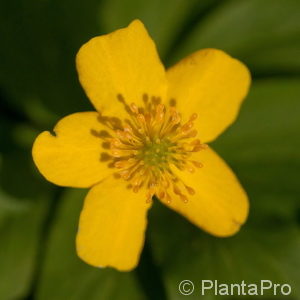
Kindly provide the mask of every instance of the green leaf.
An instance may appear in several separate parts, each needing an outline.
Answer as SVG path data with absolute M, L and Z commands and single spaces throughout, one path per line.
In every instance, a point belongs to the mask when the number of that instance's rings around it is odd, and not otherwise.
M 48 243 L 45 255 L 45 260 L 43 265 L 37 292 L 37 299 L 46 300 L 63 300 L 68 299 L 77 300 L 87 299 L 91 300 L 112 299 L 135 299 L 140 300 L 144 299 L 133 273 L 123 273 L 110 269 L 101 269 L 90 266 L 81 261 L 76 255 L 75 246 L 75 239 L 80 212 L 86 191 L 78 190 L 68 190 L 62 197 L 59 210 L 52 226 Z
M 33 275 L 36 265 L 36 259 L 40 244 L 40 238 L 42 231 L 43 221 L 48 208 L 49 202 L 47 199 L 43 198 L 36 199 L 35 201 L 24 201 L 22 206 L 14 204 L 19 201 L 7 195 L 1 191 L 0 196 L 0 249 L 0 300 L 20 299 L 26 296 L 30 288 Z
M 104 1 L 100 11 L 101 15 L 101 19 L 107 32 L 109 32 L 126 26 L 134 19 L 138 19 L 142 20 L 153 37 L 158 47 L 160 55 L 164 57 L 167 51 L 176 37 L 181 31 L 189 16 L 195 12 L 195 10 L 199 13 L 216 2 L 215 0 L 204 0 L 200 1 L 194 0 L 155 0 L 149 1 L 129 0 L 125 1 L 121 0 L 112 0 L 108 1 Z
M 10 141 L 1 150 L 3 151 L 0 156 L 0 261 L 0 278 L 2 278 L 0 285 L 0 300 L 22 299 L 27 296 L 31 289 L 33 279 L 35 275 L 43 237 L 45 220 L 49 207 L 49 203 L 51 192 L 50 186 L 45 184 L 33 166 L 30 150 L 21 149 L 13 141 L 11 134 L 16 127 L 16 123 L 10 122 L 3 132 L 3 141 Z
M 266 73 L 282 71 L 289 72 L 299 72 L 300 68 L 300 2 L 297 0 L 247 0 L 241 1 L 236 0 L 232 1 L 224 1 L 223 5 L 201 20 L 197 24 L 183 42 L 179 46 L 173 58 L 173 61 L 183 57 L 187 54 L 202 48 L 219 48 L 224 50 L 243 61 L 253 70 L 258 73 Z
M 201 280 L 216 280 L 220 283 L 240 283 L 244 280 L 248 284 L 254 283 L 259 284 L 260 280 L 269 280 L 277 284 L 289 284 L 292 288 L 293 296 L 299 297 L 300 293 L 299 287 L 300 283 L 299 275 L 300 261 L 299 257 L 300 249 L 300 241 L 299 228 L 293 224 L 284 224 L 278 223 L 274 220 L 266 220 L 266 224 L 259 221 L 255 227 L 246 226 L 240 233 L 231 238 L 222 239 L 213 237 L 190 224 L 180 216 L 165 208 L 159 207 L 150 219 L 152 245 L 161 245 L 154 248 L 157 261 L 160 264 L 168 293 L 169 299 L 186 299 L 178 292 L 178 285 L 183 280 L 191 280 L 195 286 L 195 290 L 189 299 L 200 299 Z M 203 299 L 219 299 L 209 291 Z M 282 299 L 282 295 L 276 298 Z M 270 292 L 265 294 L 271 296 Z M 176 235 L 173 229 L 176 228 Z
M 257 211 L 256 206 L 262 208 L 264 212 L 278 210 L 279 215 L 284 213 L 289 214 L 293 217 L 299 207 L 298 202 L 299 187 L 298 180 L 298 174 L 300 166 L 300 154 L 298 150 L 300 146 L 299 134 L 300 130 L 299 116 L 300 112 L 300 79 L 275 79 L 255 80 L 248 96 L 243 105 L 237 122 L 215 141 L 212 145 L 234 169 L 245 186 L 251 198 L 255 199 L 257 195 L 264 201 L 254 201 L 253 214 Z M 278 201 L 273 200 L 274 195 Z M 281 196 L 283 200 L 277 198 Z
M 42 195 L 46 192 L 50 190 L 50 186 L 44 179 L 38 171 L 34 165 L 31 154 L 31 150 L 26 150 L 15 147 L 8 153 L 4 153 L 2 157 L 2 161 L 0 171 L 0 184 L 2 189 L 9 194 L 14 196 L 17 199 L 15 200 L 20 202 L 35 199 L 37 195 Z
M 0 7 L 0 32 L 2 44 L 0 51 L 2 59 L 0 78 L 0 83 L 7 97 L 5 101 L 16 110 L 23 111 L 35 123 L 42 127 L 46 127 L 54 123 L 59 117 L 73 112 L 93 109 L 78 82 L 75 66 L 75 56 L 81 45 L 90 38 L 99 32 L 97 11 L 99 7 L 99 2 L 95 0 L 82 5 L 71 0 L 57 1 L 43 1 L 38 3 L 32 0 L 22 0 L 14 2 L 1 2 Z
M 161 206 L 155 207 L 150 217 L 150 235 L 153 245 L 160 245 L 153 248 L 158 262 L 163 272 L 170 299 L 185 299 L 178 293 L 178 285 L 182 280 L 187 279 L 194 281 L 196 290 L 190 299 L 198 299 L 202 279 L 217 280 L 221 283 L 240 283 L 243 279 L 247 283 L 254 283 L 264 279 L 271 280 L 275 283 L 281 284 L 286 283 L 291 285 L 295 300 L 300 298 L 300 279 L 299 275 L 300 265 L 300 236 L 298 220 L 299 206 L 299 193 L 300 141 L 298 137 L 300 129 L 299 117 L 300 107 L 300 79 L 288 80 L 276 79 L 254 81 L 250 95 L 243 106 L 237 122 L 211 146 L 231 165 L 241 181 L 250 198 L 250 214 L 248 222 L 243 226 L 240 233 L 233 237 L 224 239 L 215 238 L 203 232 L 191 224 L 182 217 Z M 206 299 L 215 299 L 216 297 L 209 295 Z M 172 234 L 175 228 L 177 234 Z

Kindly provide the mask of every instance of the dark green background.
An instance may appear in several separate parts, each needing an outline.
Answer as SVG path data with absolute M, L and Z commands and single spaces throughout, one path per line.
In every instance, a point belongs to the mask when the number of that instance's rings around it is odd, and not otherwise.
M 221 282 L 256 282 L 267 278 L 276 283 L 289 283 L 294 293 L 285 299 L 300 299 L 300 207 L 299 203 L 300 137 L 300 0 L 234 0 L 230 1 L 204 0 L 91 0 L 87 1 L 65 0 L 18 0 L 0 2 L 0 172 L 0 299 L 76 300 L 127 299 L 200 299 L 200 279 L 217 279 Z M 31 160 L 31 145 L 36 135 L 43 130 L 50 130 L 60 118 L 73 112 L 92 109 L 78 82 L 75 70 L 74 57 L 80 46 L 92 37 L 126 26 L 133 18 L 140 18 L 146 25 L 157 44 L 162 59 L 167 66 L 197 49 L 211 47 L 223 49 L 248 65 L 253 76 L 253 85 L 236 123 L 212 145 L 232 166 L 250 196 L 251 208 L 249 220 L 238 235 L 227 239 L 214 238 L 188 223 L 185 219 L 157 203 L 150 212 L 146 243 L 139 266 L 135 271 L 128 273 L 97 269 L 84 264 L 76 257 L 74 241 L 79 214 L 86 191 L 58 188 L 47 182 L 38 173 Z M 192 296 L 181 296 L 178 291 L 179 282 L 185 279 L 194 280 L 196 290 Z M 269 295 L 263 299 L 283 299 Z M 214 296 L 210 295 L 201 299 L 214 300 Z

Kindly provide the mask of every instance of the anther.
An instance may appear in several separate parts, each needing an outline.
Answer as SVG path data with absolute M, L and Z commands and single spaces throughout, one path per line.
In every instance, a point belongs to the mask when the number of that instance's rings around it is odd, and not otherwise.
M 124 126 L 124 131 L 131 133 L 133 132 L 133 130 L 130 125 L 126 124 Z
M 184 195 L 183 194 L 179 195 L 181 199 L 184 203 L 187 203 L 188 202 L 188 198 Z
M 147 93 L 144 93 L 142 97 L 144 102 L 146 103 L 148 101 L 148 97 L 149 98 Z
M 133 102 L 130 106 L 131 111 L 136 114 L 140 113 L 139 112 L 137 105 L 136 106 Z
M 193 167 L 189 166 L 186 167 L 186 168 L 190 173 L 194 173 L 195 171 L 195 169 Z
M 195 190 L 194 189 L 190 187 L 185 185 L 186 190 L 187 190 L 190 195 L 194 195 L 195 194 Z
M 145 116 L 142 114 L 138 114 L 137 116 L 137 120 L 144 124 L 145 122 Z
M 198 116 L 196 113 L 193 113 L 190 118 L 189 120 L 192 121 L 196 120 Z
M 117 94 L 117 98 L 120 102 L 124 102 L 125 100 L 124 96 L 121 94 Z
M 190 121 L 188 122 L 182 126 L 182 130 L 184 131 L 188 131 L 189 130 L 193 127 L 193 123 Z
M 198 168 L 202 168 L 203 166 L 204 165 L 200 162 L 196 161 L 191 161 L 195 167 L 196 166 Z

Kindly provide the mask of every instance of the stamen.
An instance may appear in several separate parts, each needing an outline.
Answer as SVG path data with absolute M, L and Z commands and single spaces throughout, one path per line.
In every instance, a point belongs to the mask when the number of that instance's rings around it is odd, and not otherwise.
M 173 98 L 172 105 L 168 107 L 161 103 L 160 97 L 144 94 L 142 97 L 144 103 L 144 107 L 139 107 L 134 103 L 127 105 L 123 96 L 120 93 L 117 97 L 125 106 L 130 118 L 121 126 L 116 129 L 114 137 L 107 137 L 105 141 L 110 144 L 110 154 L 113 160 L 112 166 L 118 169 L 117 175 L 131 183 L 127 186 L 135 192 L 139 192 L 143 188 L 147 188 L 146 198 L 146 202 L 151 202 L 154 195 L 170 204 L 177 197 L 186 204 L 188 201 L 188 196 L 192 196 L 196 193 L 194 189 L 186 184 L 172 172 L 170 166 L 172 165 L 180 170 L 192 173 L 196 172 L 196 168 L 203 168 L 202 163 L 192 159 L 193 153 L 203 150 L 208 146 L 201 143 L 199 139 L 189 140 L 197 136 L 197 132 L 194 128 L 194 122 L 198 116 L 195 112 L 192 114 L 186 123 L 181 124 L 181 116 L 176 110 L 176 102 Z
M 139 113 L 138 108 L 133 102 L 130 106 L 131 109 L 133 113 L 138 114 Z

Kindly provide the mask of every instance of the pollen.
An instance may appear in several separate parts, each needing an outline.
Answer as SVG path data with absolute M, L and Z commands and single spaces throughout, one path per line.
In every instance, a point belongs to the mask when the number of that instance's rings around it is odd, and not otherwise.
M 175 197 L 180 199 L 186 203 L 191 195 L 195 195 L 195 190 L 184 182 L 173 172 L 173 168 L 192 173 L 198 168 L 202 168 L 202 163 L 192 159 L 192 154 L 208 147 L 197 139 L 196 140 L 197 132 L 194 128 L 194 122 L 198 117 L 196 113 L 192 114 L 189 119 L 184 122 L 181 117 L 180 113 L 176 110 L 175 106 L 167 106 L 161 103 L 159 98 L 154 97 L 149 102 L 148 95 L 143 95 L 144 107 L 139 107 L 134 103 L 125 106 L 129 116 L 121 128 L 114 131 L 115 136 L 109 139 L 110 145 L 110 154 L 114 158 L 113 167 L 117 169 L 117 175 L 128 182 L 128 186 L 134 192 L 138 192 L 143 188 L 147 189 L 146 200 L 149 203 L 154 195 L 161 199 L 165 199 L 169 204 Z M 118 95 L 119 101 L 125 102 L 121 95 Z

